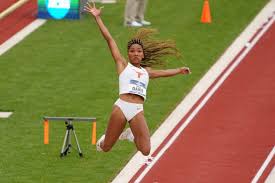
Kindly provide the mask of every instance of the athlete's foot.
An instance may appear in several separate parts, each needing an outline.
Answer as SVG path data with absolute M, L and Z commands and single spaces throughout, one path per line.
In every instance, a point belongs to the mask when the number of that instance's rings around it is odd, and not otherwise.
M 130 128 L 128 128 L 123 132 L 122 132 L 119 138 L 119 140 L 127 140 L 131 142 L 134 142 L 134 137 Z

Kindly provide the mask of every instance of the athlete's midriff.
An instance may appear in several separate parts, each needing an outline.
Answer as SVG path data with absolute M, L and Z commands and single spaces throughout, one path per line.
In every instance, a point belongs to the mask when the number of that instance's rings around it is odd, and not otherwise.
M 126 93 L 128 94 L 120 94 L 120 97 L 119 98 L 127 102 L 134 103 L 143 104 L 144 102 L 144 101 L 143 97 L 142 97 L 138 95 L 132 94 Z

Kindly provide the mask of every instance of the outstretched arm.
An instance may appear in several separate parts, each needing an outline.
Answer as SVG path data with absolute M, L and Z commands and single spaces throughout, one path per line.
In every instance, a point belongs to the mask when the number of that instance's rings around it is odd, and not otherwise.
M 146 69 L 149 74 L 149 76 L 152 80 L 153 78 L 166 77 L 174 76 L 180 74 L 186 75 L 184 74 L 190 74 L 191 72 L 189 68 L 187 67 L 182 67 L 180 68 L 175 69 L 159 70 L 155 70 L 148 68 L 146 68 Z
M 84 10 L 90 13 L 94 17 L 97 24 L 105 40 L 106 40 L 112 55 L 116 64 L 118 74 L 119 74 L 123 71 L 126 66 L 126 61 L 121 54 L 116 43 L 112 37 L 108 30 L 104 24 L 100 16 L 102 7 L 98 9 L 95 7 L 95 3 L 93 1 L 93 6 L 91 6 L 88 2 L 87 4 L 84 8 Z

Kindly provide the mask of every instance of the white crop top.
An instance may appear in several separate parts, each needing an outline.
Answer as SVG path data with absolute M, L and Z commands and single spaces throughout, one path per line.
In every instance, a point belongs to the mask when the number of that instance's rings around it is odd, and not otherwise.
M 143 68 L 138 68 L 134 66 L 130 63 L 128 63 L 128 64 L 124 70 L 120 73 L 119 78 L 119 94 L 123 94 L 127 93 L 134 94 L 138 95 L 146 99 L 146 92 L 149 81 L 149 75 L 147 71 Z

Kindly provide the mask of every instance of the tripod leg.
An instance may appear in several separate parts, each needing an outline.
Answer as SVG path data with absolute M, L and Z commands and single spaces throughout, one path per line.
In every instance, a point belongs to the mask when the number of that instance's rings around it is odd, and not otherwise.
M 75 140 L 77 144 L 77 147 L 79 152 L 79 156 L 82 157 L 83 155 L 81 150 L 80 147 L 78 140 L 76 135 L 75 130 L 72 130 L 74 134 Z
M 71 151 L 72 144 L 71 143 L 71 130 L 73 129 L 69 129 L 68 136 L 67 150 L 68 153 L 72 152 Z
M 67 148 L 68 144 L 68 140 L 69 130 L 66 130 L 65 136 L 64 139 L 63 144 L 60 155 L 61 157 L 66 155 L 68 153 L 66 152 L 68 147 Z

